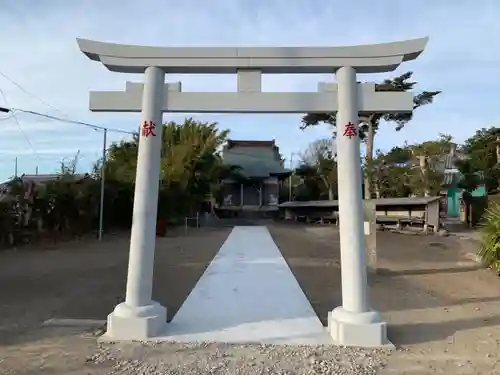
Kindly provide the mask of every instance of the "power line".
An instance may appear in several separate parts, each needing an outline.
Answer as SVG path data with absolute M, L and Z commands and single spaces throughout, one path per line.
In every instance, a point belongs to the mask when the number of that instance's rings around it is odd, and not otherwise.
M 50 119 L 57 121 L 74 124 L 86 126 L 91 128 L 95 130 L 105 130 L 113 132 L 128 134 L 134 134 L 134 132 L 113 128 L 106 127 L 92 124 L 85 122 L 74 120 L 64 118 L 56 116 L 50 115 L 35 111 L 29 110 L 25 110 L 17 108 L 12 108 L 11 111 L 17 112 L 21 112 Z
M 40 159 L 38 154 L 33 144 L 22 127 L 14 112 L 13 112 L 11 117 L 12 117 L 23 135 L 30 147 L 33 151 L 38 161 Z M 6 96 L 3 90 L 0 87 L 0 93 L 2 96 L 7 106 L 9 106 L 7 97 Z
M 15 115 L 13 114 L 11 114 L 5 117 L 0 118 L 0 121 L 4 121 L 9 120 Z
M 118 129 L 109 128 L 67 118 L 63 118 L 34 111 L 18 109 L 11 109 L 10 111 L 14 116 L 16 111 L 30 114 L 58 121 L 80 125 L 92 128 L 95 131 L 103 131 L 103 146 L 102 153 L 101 176 L 100 208 L 99 209 L 99 240 L 102 240 L 103 232 L 103 223 L 105 179 L 106 149 L 107 151 L 107 133 L 110 131 L 127 134 L 134 134 L 134 132 L 126 131 Z M 0 74 L 25 93 L 51 108 L 62 114 L 60 110 L 46 102 L 37 96 L 32 94 L 27 90 L 22 87 L 22 86 L 0 71 Z M 14 118 L 22 130 L 15 116 Z M 30 144 L 35 152 L 34 148 L 30 141 Z M 5 105 L 9 106 L 7 100 Z M 17 163 L 16 165 L 16 175 L 17 173 Z M 27 140 L 29 140 L 25 134 Z
M 52 105 L 26 89 L 20 84 L 5 74 L 4 72 L 0 71 L 0 75 L 6 79 L 30 97 L 35 99 L 46 106 L 51 108 L 61 114 L 65 116 L 65 118 L 34 111 L 15 108 L 9 109 L 13 112 L 17 111 L 39 116 L 58 121 L 75 124 L 86 126 L 94 129 L 95 130 L 108 130 L 114 132 L 129 134 L 134 134 L 133 132 L 117 129 L 109 128 L 71 119 L 69 117 L 56 107 Z
M 70 119 L 30 110 L 26 110 L 18 108 L 11 108 L 9 109 L 12 113 L 12 116 L 0 120 L 1 121 L 14 117 L 15 112 L 20 112 L 42 117 L 57 121 L 89 127 L 95 130 L 108 131 L 125 134 L 135 134 L 135 132 L 127 131 L 119 129 L 106 127 L 88 123 L 86 122 Z M 0 75 L 2 76 L 17 87 L 27 95 L 37 100 L 41 103 L 53 109 L 59 113 L 64 114 L 59 109 L 45 101 L 36 95 L 27 90 L 21 85 L 9 77 L 0 70 Z M 245 153 L 233 151 L 229 153 L 235 155 L 245 156 L 251 159 L 270 160 L 267 157 L 259 155 L 253 155 Z
M 119 129 L 106 127 L 92 124 L 80 121 L 67 119 L 56 116 L 46 114 L 35 111 L 12 108 L 11 111 L 16 112 L 20 112 L 42 117 L 62 122 L 80 125 L 84 126 L 89 127 L 95 130 L 107 130 L 107 131 L 120 133 L 133 135 L 135 132 Z M 234 155 L 243 156 L 249 159 L 266 160 L 273 160 L 268 157 L 263 155 L 258 155 L 241 152 L 235 151 L 231 151 L 227 154 Z M 299 153 L 293 153 L 296 155 Z
M 18 83 L 1 71 L 0 70 L 0 75 L 2 76 L 30 97 L 35 99 L 41 103 L 49 107 L 62 114 L 62 113 L 59 109 L 48 103 L 36 95 L 31 93 Z

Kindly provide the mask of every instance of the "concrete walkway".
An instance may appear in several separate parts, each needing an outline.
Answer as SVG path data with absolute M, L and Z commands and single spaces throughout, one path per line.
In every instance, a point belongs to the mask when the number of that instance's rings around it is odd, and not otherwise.
M 245 343 L 254 342 L 280 344 L 332 344 L 331 338 L 321 323 L 265 226 L 237 226 L 233 230 L 214 259 L 196 285 L 167 328 L 167 336 L 160 339 L 185 342 L 206 341 L 236 343 Z

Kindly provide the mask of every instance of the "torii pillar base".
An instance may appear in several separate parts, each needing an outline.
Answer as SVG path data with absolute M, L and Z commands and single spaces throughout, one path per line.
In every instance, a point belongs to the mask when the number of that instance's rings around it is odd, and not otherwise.
M 395 346 L 387 339 L 387 323 L 382 320 L 378 312 L 372 311 L 361 313 L 353 313 L 346 310 L 341 307 L 339 307 L 328 313 L 328 330 L 333 339 L 334 344 L 343 346 L 356 347 L 391 348 Z
M 167 312 L 166 308 L 156 302 L 152 301 L 151 305 L 135 307 L 128 306 L 124 302 L 117 305 L 113 312 L 108 315 L 107 322 L 107 332 L 101 337 L 105 341 L 113 341 L 117 340 L 130 341 L 145 341 L 165 334 L 167 326 Z

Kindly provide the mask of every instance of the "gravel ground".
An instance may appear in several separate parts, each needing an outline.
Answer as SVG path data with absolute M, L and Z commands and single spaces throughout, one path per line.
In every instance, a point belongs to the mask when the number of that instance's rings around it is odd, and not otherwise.
M 102 375 L 158 375 L 162 374 L 177 375 L 215 374 L 233 375 L 272 374 L 276 375 L 309 374 L 340 374 L 373 375 L 385 364 L 389 351 L 366 350 L 328 346 L 284 346 L 262 345 L 234 345 L 209 343 L 187 344 L 163 343 L 136 343 L 96 344 L 94 335 L 90 332 L 80 332 L 67 328 L 50 328 L 51 337 L 27 344 L 11 347 L 5 354 L 15 353 L 15 357 L 23 356 L 23 365 L 13 357 L 5 359 L 0 368 L 0 373 L 12 375 L 44 374 L 85 375 L 89 374 Z
M 166 343 L 156 344 L 96 344 L 96 329 L 82 332 L 82 328 L 40 327 L 40 322 L 53 317 L 103 319 L 123 297 L 125 282 L 128 247 L 128 236 L 108 237 L 105 243 L 83 241 L 61 245 L 51 250 L 23 251 L 16 254 L 0 254 L 0 285 L 16 286 L 0 289 L 0 374 L 42 374 L 79 375 L 98 374 L 329 374 L 500 374 L 500 280 L 463 255 L 472 249 L 464 249 L 465 241 L 452 238 L 379 233 L 378 242 L 380 273 L 370 279 L 373 304 L 390 324 L 389 336 L 398 349 L 394 351 L 362 350 L 349 348 L 205 344 L 191 345 Z M 325 324 L 328 311 L 341 303 L 338 234 L 334 228 L 317 226 L 270 225 L 271 233 L 318 315 Z M 180 306 L 228 234 L 228 229 L 192 230 L 188 235 L 173 232 L 169 238 L 159 239 L 155 262 L 155 299 L 168 306 L 169 319 Z
M 110 361 L 112 365 L 111 373 L 126 374 L 134 374 L 144 372 L 149 375 L 170 374 L 174 375 L 203 374 L 239 375 L 264 374 L 289 375 L 296 374 L 376 374 L 377 369 L 382 366 L 384 357 L 377 352 L 331 347 L 274 346 L 256 345 L 225 345 L 208 343 L 190 345 L 182 344 L 161 344 L 154 346 L 141 344 L 114 346 L 110 348 L 103 347 L 99 352 L 89 359 L 90 363 L 97 364 Z

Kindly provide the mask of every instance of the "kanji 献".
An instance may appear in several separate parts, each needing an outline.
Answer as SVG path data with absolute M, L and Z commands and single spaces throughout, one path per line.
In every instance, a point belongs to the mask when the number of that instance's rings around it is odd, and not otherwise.
M 357 131 L 356 126 L 352 123 L 350 122 L 344 126 L 344 131 L 343 136 L 349 137 L 350 138 L 354 136 L 357 136 Z
M 155 131 L 156 126 L 154 122 L 150 121 L 149 122 L 145 121 L 144 122 L 142 126 L 142 136 L 147 137 L 152 136 L 156 136 Z

